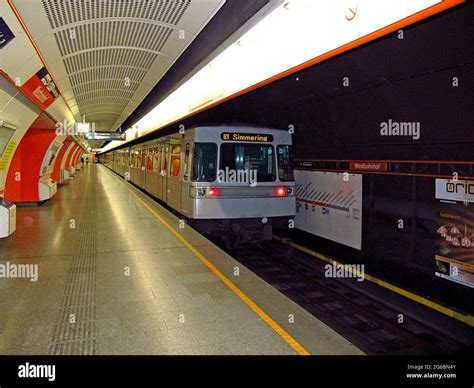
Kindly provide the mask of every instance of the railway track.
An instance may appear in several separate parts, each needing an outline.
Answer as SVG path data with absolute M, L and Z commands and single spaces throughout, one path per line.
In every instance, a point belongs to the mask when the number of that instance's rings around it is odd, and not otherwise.
M 403 322 L 400 322 L 400 310 L 380 300 L 380 295 L 368 295 L 366 291 L 362 290 L 356 279 L 325 278 L 325 264 L 307 254 L 296 250 L 291 252 L 286 244 L 276 241 L 255 246 L 248 246 L 229 252 L 233 257 L 259 276 L 369 355 L 440 355 L 453 354 L 463 351 L 470 345 L 469 339 L 461 340 L 455 337 L 455 333 L 442 332 L 422 322 L 414 316 L 403 314 Z M 222 243 L 214 242 L 223 248 Z

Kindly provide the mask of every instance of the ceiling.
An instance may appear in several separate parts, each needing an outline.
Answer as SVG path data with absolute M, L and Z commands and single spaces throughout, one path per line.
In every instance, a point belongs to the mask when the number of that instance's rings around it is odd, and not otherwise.
M 96 131 L 113 131 L 118 129 L 124 121 L 136 108 L 222 6 L 226 0 L 101 0 L 97 1 L 77 0 L 43 0 L 39 1 L 23 0 L 13 0 L 15 7 L 34 40 L 60 90 L 77 121 L 94 122 Z M 90 142 L 92 147 L 102 143 Z
M 344 159 L 471 160 L 474 141 L 474 92 L 474 3 L 466 3 L 404 29 L 405 37 L 402 41 L 394 33 L 277 81 L 227 102 L 180 121 L 186 128 L 201 124 L 242 122 L 285 129 L 292 125 L 295 129 L 294 141 L 296 157 L 312 159 Z M 389 120 L 421 123 L 421 137 L 417 140 L 407 137 L 380 136 L 380 123 Z M 177 129 L 172 125 L 159 131 L 165 135 Z M 342 82 L 345 76 L 351 80 L 348 88 Z M 148 140 L 157 135 L 152 133 L 138 141 Z M 453 85 L 454 79 L 458 80 L 458 86 Z

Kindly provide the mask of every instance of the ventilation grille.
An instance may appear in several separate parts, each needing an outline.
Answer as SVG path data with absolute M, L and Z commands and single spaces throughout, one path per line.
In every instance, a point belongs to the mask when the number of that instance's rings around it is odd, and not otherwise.
M 104 90 L 109 89 L 116 90 L 120 90 L 124 89 L 134 92 L 138 87 L 138 83 L 130 83 L 130 86 L 126 87 L 123 79 L 118 80 L 97 80 L 92 86 L 88 83 L 83 85 L 78 86 L 73 88 L 75 95 L 82 95 L 90 91 L 91 86 L 95 89 Z
M 69 74 L 81 71 L 85 69 L 101 67 L 102 66 L 122 66 L 141 69 L 148 70 L 156 59 L 157 55 L 155 53 L 130 49 L 131 48 L 115 48 L 111 49 L 85 52 L 64 59 L 66 70 Z
M 191 0 L 42 0 L 42 4 L 62 59 L 79 110 L 78 114 L 96 122 L 102 130 L 113 130 L 112 126 L 121 124 L 124 114 L 137 100 L 141 101 L 145 95 L 138 95 L 137 91 L 150 70 L 163 56 L 163 50 L 186 11 L 190 8 Z M 166 51 L 173 52 L 173 46 Z
M 98 68 L 86 70 L 75 74 L 69 77 L 70 82 L 73 87 L 83 84 L 94 82 L 98 80 L 106 80 L 117 79 L 121 80 L 124 85 L 127 80 L 131 83 L 140 83 L 146 75 L 146 71 L 139 69 L 135 69 L 127 67 L 118 68 L 110 67 L 101 67 L 103 68 Z
M 125 106 L 127 105 L 129 100 L 125 98 L 122 98 L 113 96 L 108 98 L 109 105 L 114 106 Z M 87 101 L 81 102 L 81 106 L 85 108 L 89 107 L 98 106 L 103 106 L 103 99 L 101 98 L 96 98 L 94 99 L 87 99 Z
M 76 96 L 77 103 L 85 102 L 91 99 L 95 99 L 102 98 L 104 104 L 104 99 L 111 97 L 118 97 L 127 98 L 130 100 L 133 96 L 135 92 L 128 90 L 93 90 L 81 95 Z
M 48 19 L 52 28 L 55 29 L 70 24 L 98 19 L 113 18 L 134 18 L 146 20 L 151 20 L 173 25 L 177 25 L 192 0 L 162 0 L 158 1 L 142 0 L 88 0 L 84 1 L 70 0 L 43 0 L 43 5 Z
M 140 48 L 158 53 L 161 51 L 171 35 L 172 29 L 154 24 L 145 23 L 138 21 L 106 21 L 79 25 L 69 29 L 64 29 L 56 32 L 55 35 L 61 55 L 64 57 L 78 52 L 100 48 L 115 47 L 125 47 Z

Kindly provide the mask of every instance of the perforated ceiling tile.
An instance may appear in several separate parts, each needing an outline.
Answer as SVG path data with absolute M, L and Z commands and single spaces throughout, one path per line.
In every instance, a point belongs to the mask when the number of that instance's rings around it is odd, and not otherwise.
M 156 21 L 176 25 L 179 21 L 191 3 L 191 0 L 163 0 L 159 1 L 141 0 L 114 0 L 110 1 L 104 0 L 98 0 L 94 1 L 88 0 L 83 1 L 71 0 L 42 0 L 47 16 L 52 28 L 58 28 L 69 24 L 106 18 L 133 18 Z
M 149 51 L 159 55 L 164 46 L 167 42 L 173 30 L 172 28 L 141 21 L 135 21 L 119 20 L 117 21 L 98 21 L 85 25 L 78 25 L 68 29 L 55 31 L 55 36 L 62 56 L 65 57 L 76 53 L 99 48 L 116 47 L 131 47 Z M 75 35 L 75 39 L 70 37 Z
M 110 48 L 112 49 L 91 51 L 80 53 L 74 56 L 64 58 L 64 63 L 69 74 L 87 70 L 93 68 L 108 66 L 113 68 L 120 67 L 137 68 L 145 70 L 148 70 L 156 59 L 156 54 L 149 52 L 125 48 Z M 134 65 L 130 64 L 133 59 Z
M 76 120 L 95 121 L 99 130 L 116 130 L 162 77 L 222 5 L 225 0 L 45 0 L 33 2 L 29 0 L 13 0 L 22 18 L 32 35 L 61 91 L 68 96 L 68 105 L 76 112 Z

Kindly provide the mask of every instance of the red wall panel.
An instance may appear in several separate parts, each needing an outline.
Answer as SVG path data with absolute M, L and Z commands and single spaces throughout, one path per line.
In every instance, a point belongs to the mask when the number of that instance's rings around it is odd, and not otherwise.
M 55 162 L 54 168 L 51 177 L 54 180 L 58 183 L 60 183 L 61 169 L 61 167 L 62 161 L 69 146 L 72 140 L 66 139 L 63 144 L 63 145 L 59 151 L 57 156 Z
M 55 130 L 41 129 L 36 129 L 32 126 L 23 137 L 15 153 L 8 172 L 4 197 L 11 202 L 34 202 L 39 201 L 39 197 L 38 186 L 41 166 L 46 152 L 56 136 Z

